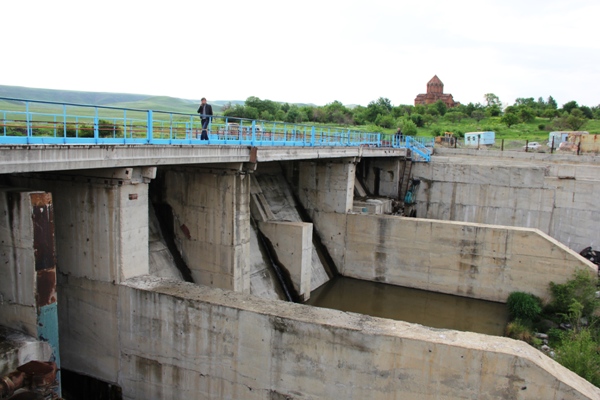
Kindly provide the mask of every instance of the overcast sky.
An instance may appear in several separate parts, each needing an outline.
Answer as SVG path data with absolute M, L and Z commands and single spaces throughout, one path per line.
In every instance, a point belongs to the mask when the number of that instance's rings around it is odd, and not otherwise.
M 560 105 L 572 100 L 591 107 L 600 104 L 600 42 L 597 37 L 600 0 L 508 0 L 352 1 L 333 1 L 209 0 L 199 1 L 173 0 L 158 2 L 124 0 L 95 2 L 67 0 L 43 1 L 6 0 L 2 3 L 0 84 L 45 88 L 149 94 L 198 99 L 204 96 L 211 100 L 243 100 L 250 96 L 279 101 L 325 104 L 337 100 L 347 104 L 366 104 L 379 97 L 388 97 L 394 105 L 412 104 L 416 95 L 425 92 L 427 82 L 436 74 L 445 84 L 444 90 L 462 103 L 483 102 L 485 93 L 495 93 L 503 103 L 511 104 L 519 97 L 554 97 Z

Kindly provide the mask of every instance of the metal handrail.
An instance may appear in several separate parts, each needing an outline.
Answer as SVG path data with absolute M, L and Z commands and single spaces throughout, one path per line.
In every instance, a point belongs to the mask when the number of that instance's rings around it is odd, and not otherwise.
M 40 100 L 0 97 L 0 100 L 15 102 L 17 107 L 8 107 L 0 108 L 0 144 L 206 144 L 220 144 L 266 146 L 385 146 L 402 148 L 407 146 L 407 142 L 399 140 L 382 140 L 382 134 L 348 129 L 295 123 L 278 122 L 216 115 L 212 116 L 208 128 L 209 141 L 200 141 L 201 123 L 198 114 L 158 110 L 148 110 L 124 107 L 104 106 Z M 44 107 L 32 110 L 32 105 L 53 105 L 61 108 L 55 110 Z M 90 109 L 92 112 L 71 109 L 72 107 Z

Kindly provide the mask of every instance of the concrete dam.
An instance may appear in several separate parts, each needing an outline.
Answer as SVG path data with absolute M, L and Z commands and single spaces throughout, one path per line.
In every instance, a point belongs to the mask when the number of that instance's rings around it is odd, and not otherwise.
M 599 247 L 598 158 L 533 154 L 503 155 L 439 150 L 429 163 L 413 163 L 406 149 L 358 148 L 256 148 L 245 146 L 7 146 L 0 149 L 0 352 L 0 377 L 33 360 L 58 364 L 64 398 L 159 399 L 500 399 L 598 399 L 600 390 L 528 344 L 504 337 L 440 328 L 303 304 L 319 288 L 336 276 L 501 303 L 514 291 L 526 291 L 548 300 L 548 282 L 566 282 L 577 269 L 597 274 L 597 267 L 577 253 L 586 246 Z M 413 178 L 422 182 L 414 190 L 413 218 L 399 215 Z

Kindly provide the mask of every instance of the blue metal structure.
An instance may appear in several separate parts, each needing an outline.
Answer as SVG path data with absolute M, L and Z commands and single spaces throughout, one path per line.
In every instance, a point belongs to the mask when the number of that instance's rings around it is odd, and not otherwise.
M 0 109 L 0 144 L 79 144 L 98 145 L 135 144 L 158 145 L 203 145 L 207 144 L 263 146 L 361 146 L 407 148 L 421 161 L 429 161 L 434 138 L 398 137 L 392 136 L 387 140 L 379 133 L 371 133 L 342 128 L 321 127 L 299 124 L 214 116 L 209 126 L 209 141 L 200 141 L 201 123 L 198 115 L 175 112 L 43 101 L 0 97 L 5 103 Z

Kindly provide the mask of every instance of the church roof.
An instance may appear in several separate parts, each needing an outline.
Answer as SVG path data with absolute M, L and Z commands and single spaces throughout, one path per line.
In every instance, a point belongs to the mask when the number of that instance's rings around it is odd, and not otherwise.
M 434 75 L 434 77 L 429 81 L 427 85 L 432 85 L 436 84 L 443 85 L 442 81 L 436 76 L 438 75 Z

